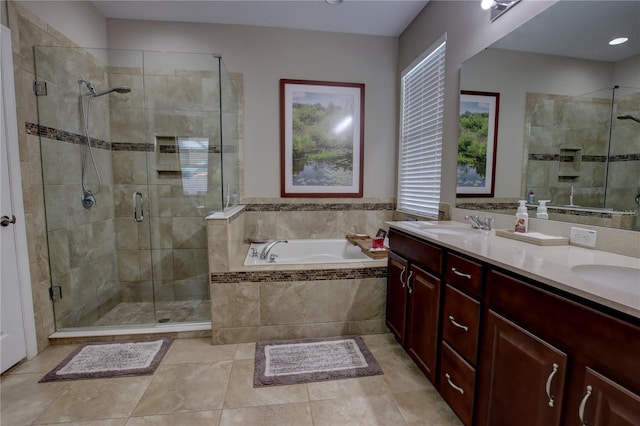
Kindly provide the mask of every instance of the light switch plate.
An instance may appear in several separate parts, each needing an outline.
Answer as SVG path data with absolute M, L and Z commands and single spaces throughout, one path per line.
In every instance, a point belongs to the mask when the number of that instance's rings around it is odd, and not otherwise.
M 585 247 L 591 248 L 595 248 L 596 244 L 597 231 L 575 227 L 571 227 L 570 236 L 570 244 Z

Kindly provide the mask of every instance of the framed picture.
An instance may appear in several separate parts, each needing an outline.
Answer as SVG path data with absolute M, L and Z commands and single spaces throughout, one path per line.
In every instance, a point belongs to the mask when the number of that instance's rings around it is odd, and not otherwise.
M 464 197 L 494 197 L 494 182 L 495 176 L 499 107 L 499 93 L 466 91 L 461 91 L 460 100 L 458 152 L 457 175 L 457 196 Z
M 363 197 L 364 84 L 281 79 L 280 85 L 281 155 L 281 197 Z

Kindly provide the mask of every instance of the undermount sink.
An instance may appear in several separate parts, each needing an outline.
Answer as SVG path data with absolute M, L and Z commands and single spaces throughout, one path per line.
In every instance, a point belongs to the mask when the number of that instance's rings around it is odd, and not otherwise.
M 482 234 L 480 230 L 469 227 L 452 226 L 442 225 L 430 225 L 425 224 L 417 226 L 422 231 L 427 233 L 443 235 L 476 235 Z
M 636 268 L 608 265 L 585 264 L 571 267 L 572 271 L 586 280 L 598 284 L 605 286 L 627 293 L 634 295 L 640 294 L 640 269 Z

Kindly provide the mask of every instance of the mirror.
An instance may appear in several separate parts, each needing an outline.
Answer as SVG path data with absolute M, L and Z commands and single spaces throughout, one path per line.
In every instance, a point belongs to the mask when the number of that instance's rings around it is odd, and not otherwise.
M 616 119 L 620 117 L 640 118 L 640 1 L 559 1 L 488 48 L 466 61 L 461 68 L 461 90 L 500 93 L 494 197 L 457 198 L 457 207 L 512 214 L 515 210 L 519 199 L 526 199 L 531 191 L 537 205 L 538 200 L 551 199 L 548 219 L 636 230 L 640 230 L 639 205 L 635 202 L 640 190 L 640 124 L 632 119 Z M 630 40 L 618 46 L 608 46 L 609 40 L 623 35 Z

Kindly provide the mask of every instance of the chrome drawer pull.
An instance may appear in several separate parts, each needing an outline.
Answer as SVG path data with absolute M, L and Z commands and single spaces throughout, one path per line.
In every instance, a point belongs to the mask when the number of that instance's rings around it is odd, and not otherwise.
M 584 419 L 584 412 L 587 401 L 591 395 L 592 391 L 592 387 L 587 385 L 586 389 L 586 393 L 581 402 L 579 408 L 579 416 L 580 422 L 582 426 L 587 426 L 587 424 L 585 420 Z
M 400 281 L 402 285 L 402 289 L 403 287 L 404 289 L 406 284 L 402 277 L 406 270 L 406 268 L 407 267 L 403 266 L 402 271 L 400 273 Z
M 552 367 L 553 369 L 549 376 L 548 377 L 546 384 L 546 393 L 549 399 L 548 405 L 551 407 L 554 407 L 554 397 L 550 395 L 550 389 L 553 378 L 557 372 L 559 367 L 557 363 L 553 363 Z
M 448 318 L 452 324 L 456 327 L 463 329 L 466 332 L 468 332 L 468 326 L 463 325 L 457 322 L 456 321 L 454 317 L 450 315 Z
M 459 276 L 469 279 L 473 278 L 472 277 L 470 274 L 466 274 L 458 271 L 457 269 L 452 267 L 451 270 L 453 273 Z
M 460 393 L 461 395 L 464 394 L 464 390 L 460 387 L 456 385 L 452 382 L 451 377 L 449 374 L 450 373 L 445 373 L 445 376 L 450 386 Z
M 407 285 L 409 294 L 411 294 L 413 290 L 410 285 L 410 280 L 413 274 L 413 271 L 410 271 L 407 280 Z

